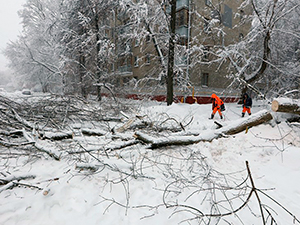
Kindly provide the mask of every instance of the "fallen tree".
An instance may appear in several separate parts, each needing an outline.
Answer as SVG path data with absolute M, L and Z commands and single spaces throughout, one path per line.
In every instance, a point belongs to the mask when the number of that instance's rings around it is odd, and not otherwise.
M 18 186 L 23 186 L 33 188 L 31 187 L 37 188 L 39 188 L 38 187 L 27 184 L 22 183 L 18 182 L 22 180 L 35 179 L 36 177 L 35 175 L 31 175 L 17 176 L 11 176 L 13 175 L 5 177 L 0 177 L 0 194 L 3 190 L 4 191 L 8 189 L 11 189 Z M 1 173 L 1 175 L 6 175 L 3 173 Z
M 273 119 L 272 115 L 271 114 L 268 110 L 262 110 L 258 112 L 254 114 L 253 114 L 247 118 L 242 118 L 233 122 L 229 125 L 225 126 L 220 129 L 221 132 L 227 135 L 231 135 L 239 133 L 252 127 L 255 126 L 262 124 L 269 121 Z
M 299 114 L 300 116 L 300 103 L 298 100 L 294 100 L 289 98 L 277 98 L 272 101 L 272 105 L 271 107 L 274 112 L 283 112 L 288 113 Z
M 68 139 L 72 139 L 74 135 L 75 134 L 71 131 L 65 131 L 61 132 L 57 131 L 58 132 L 46 132 L 42 133 L 41 139 L 58 140 Z
M 81 130 L 82 134 L 89 136 L 104 136 L 107 132 L 103 130 L 98 129 L 94 129 L 82 128 Z
M 202 141 L 206 141 L 210 142 L 214 139 L 228 135 L 236 134 L 255 126 L 262 124 L 269 121 L 273 118 L 271 114 L 268 110 L 262 110 L 246 118 L 242 118 L 234 122 L 229 125 L 226 125 L 219 129 L 215 130 L 208 131 L 197 136 L 178 136 L 160 137 L 156 138 L 148 135 L 141 132 L 136 132 L 135 135 L 136 138 L 146 143 L 151 144 L 151 148 L 153 149 L 166 146 L 175 145 L 187 145 L 197 143 Z
M 26 140 L 31 143 L 32 143 L 35 148 L 41 152 L 45 152 L 46 153 L 51 157 L 58 161 L 60 160 L 59 151 L 59 150 L 52 146 L 47 142 L 39 139 L 37 137 L 33 136 L 29 133 L 24 130 L 26 129 L 23 129 L 23 135 Z

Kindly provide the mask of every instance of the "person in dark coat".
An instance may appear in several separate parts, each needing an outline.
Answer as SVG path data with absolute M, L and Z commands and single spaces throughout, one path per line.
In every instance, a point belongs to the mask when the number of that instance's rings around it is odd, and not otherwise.
M 252 100 L 250 96 L 246 93 L 244 93 L 242 99 L 243 108 L 242 113 L 242 117 L 244 117 L 246 112 L 250 115 L 251 115 Z

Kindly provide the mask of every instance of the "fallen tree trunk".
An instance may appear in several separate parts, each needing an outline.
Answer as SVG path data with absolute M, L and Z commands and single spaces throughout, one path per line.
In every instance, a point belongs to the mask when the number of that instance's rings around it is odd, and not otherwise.
M 17 176 L 19 177 L 13 176 L 3 177 L 2 179 L 0 176 L 0 185 L 5 185 L 13 181 L 17 181 L 30 179 L 34 179 L 37 177 L 34 175 L 25 175 L 23 176 Z
M 45 141 L 40 140 L 37 138 L 35 138 L 25 131 L 25 129 L 23 129 L 23 135 L 25 139 L 29 142 L 32 142 L 33 146 L 38 150 L 46 153 L 51 157 L 58 161 L 60 160 L 59 152 L 60 151 L 51 146 L 48 146 L 48 143 Z
M 75 169 L 77 169 L 81 171 L 85 171 L 96 172 L 100 167 L 100 165 L 84 164 L 76 164 L 75 167 Z
M 83 128 L 81 130 L 82 134 L 89 136 L 103 136 L 108 132 L 101 130 L 97 129 L 93 129 Z
M 41 188 L 27 184 L 21 183 L 18 181 L 23 180 L 34 179 L 37 177 L 34 175 L 26 175 L 22 176 L 17 176 L 0 177 L 0 194 L 3 190 L 4 191 L 8 189 L 11 189 L 18 186 L 23 186 L 33 188 L 31 187 L 37 188 L 41 190 Z M 5 176 L 4 172 L 3 174 L 2 172 L 1 174 Z
M 23 135 L 23 131 L 21 130 L 10 131 L 10 132 L 4 130 L 0 130 L 0 135 L 11 136 L 22 136 Z
M 41 139 L 59 140 L 68 139 L 72 139 L 74 134 L 72 131 L 67 131 L 63 132 L 46 132 L 39 134 L 41 135 Z
M 134 121 L 138 118 L 134 117 L 130 119 L 124 124 L 120 127 L 116 129 L 116 131 L 121 133 L 122 132 L 123 132 L 129 128 L 134 122 Z
M 8 148 L 13 147 L 18 147 L 28 145 L 32 145 L 35 143 L 33 142 L 29 142 L 13 143 L 7 142 L 0 140 L 0 145 L 1 145 Z
M 39 190 L 43 190 L 43 189 L 37 186 L 35 186 L 28 184 L 17 182 L 14 181 L 10 182 L 7 184 L 1 187 L 0 188 L 0 193 L 6 190 L 16 188 L 14 187 L 23 186 L 26 188 L 35 188 Z
M 208 131 L 204 133 L 197 136 L 172 136 L 168 137 L 156 138 L 140 132 L 136 132 L 135 135 L 136 138 L 146 143 L 151 144 L 151 148 L 153 149 L 166 146 L 175 145 L 185 145 L 194 144 L 203 141 L 207 141 L 209 142 L 216 138 L 223 137 L 227 135 L 231 135 L 236 134 L 250 128 L 251 127 L 259 125 L 263 123 L 267 122 L 273 118 L 269 111 L 265 110 L 260 111 L 260 112 L 253 114 L 247 118 L 242 118 L 234 122 L 229 125 L 223 126 L 221 129 Z
M 288 113 L 299 114 L 300 116 L 300 102 L 297 100 L 295 100 L 287 98 L 277 98 L 279 99 L 274 99 L 271 107 L 274 112 L 283 112 Z
M 211 141 L 215 138 L 216 138 L 221 134 L 216 134 L 212 132 L 208 132 L 206 135 L 192 136 L 176 136 L 164 137 L 156 138 L 140 132 L 135 132 L 135 137 L 140 140 L 151 145 L 150 149 L 155 149 L 161 147 L 169 146 L 174 145 L 188 145 L 197 143 L 201 141 Z
M 114 145 L 108 146 L 105 147 L 105 151 L 112 151 L 121 149 L 131 146 L 135 145 L 139 143 L 139 141 L 135 140 L 131 140 L 129 141 L 123 142 L 118 145 Z
M 227 135 L 231 135 L 239 133 L 254 126 L 256 126 L 264 123 L 269 121 L 273 118 L 271 114 L 268 110 L 262 110 L 246 118 L 243 118 L 238 120 L 234 122 L 229 125 L 225 126 L 220 129 L 221 132 Z

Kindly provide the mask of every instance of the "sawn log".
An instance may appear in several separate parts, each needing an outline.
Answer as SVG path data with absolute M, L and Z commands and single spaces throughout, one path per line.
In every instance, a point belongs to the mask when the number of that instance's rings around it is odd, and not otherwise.
M 272 105 L 271 107 L 274 112 L 280 112 L 291 113 L 300 115 L 300 102 L 297 100 L 295 100 L 287 98 L 277 98 L 272 101 Z

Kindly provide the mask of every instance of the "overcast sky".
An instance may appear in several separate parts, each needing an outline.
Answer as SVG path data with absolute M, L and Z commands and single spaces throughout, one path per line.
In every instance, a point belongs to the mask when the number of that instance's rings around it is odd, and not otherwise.
M 11 40 L 11 41 L 15 41 L 22 28 L 20 24 L 21 21 L 17 13 L 22 7 L 22 5 L 27 1 L 25 0 L 0 0 L 1 5 L 0 8 L 0 71 L 2 71 L 8 69 L 4 66 L 8 63 L 7 62 L 6 58 L 3 56 L 2 51 L 6 46 L 7 43 Z

